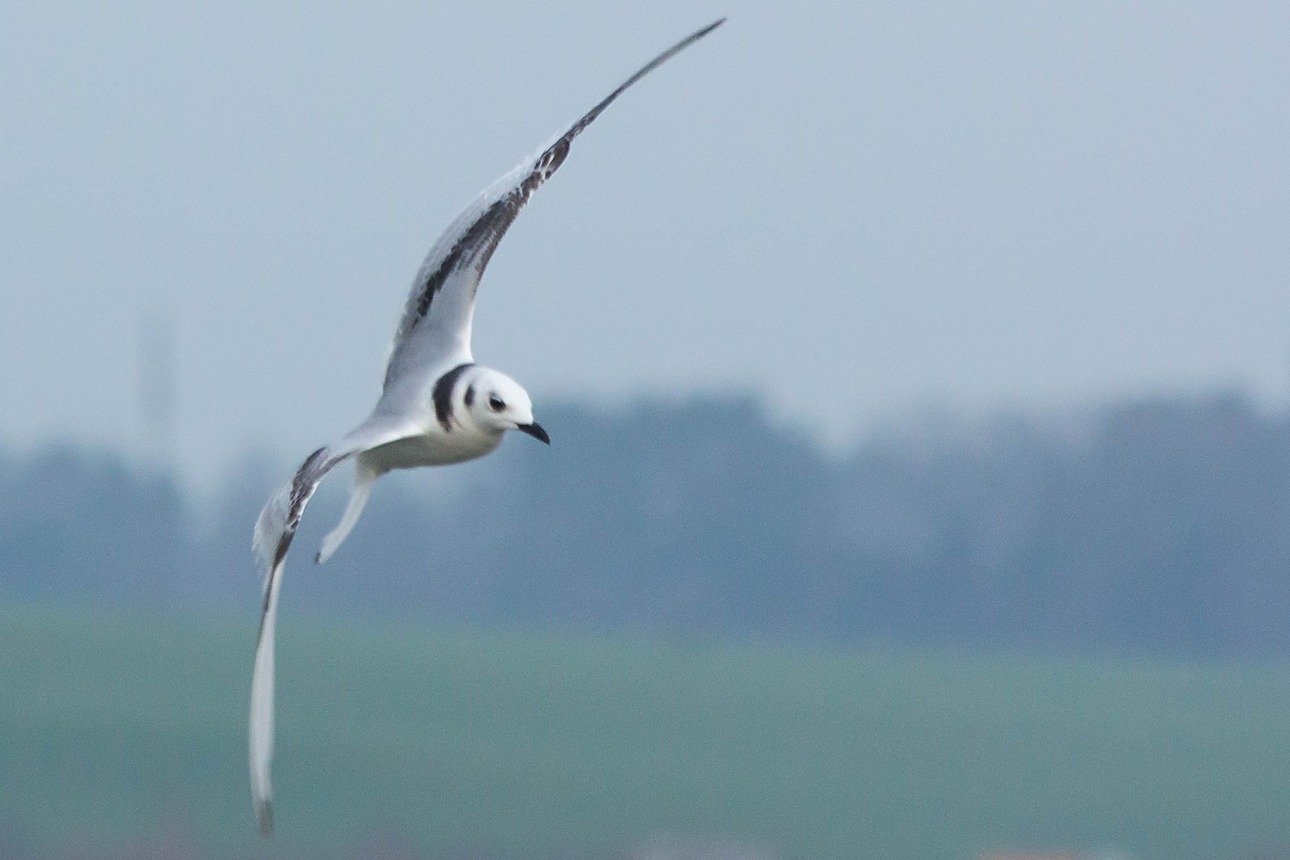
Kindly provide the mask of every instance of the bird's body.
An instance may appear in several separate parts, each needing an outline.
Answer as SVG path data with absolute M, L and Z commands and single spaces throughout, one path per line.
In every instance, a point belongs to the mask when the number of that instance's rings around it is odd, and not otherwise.
M 382 473 L 394 470 L 456 464 L 481 457 L 497 449 L 503 438 L 503 433 L 477 428 L 459 428 L 458 432 L 448 433 L 432 424 L 423 434 L 404 438 L 385 444 L 359 455 L 358 461 L 362 466 Z
M 667 59 L 720 25 L 723 19 L 686 37 L 639 70 L 549 145 L 494 183 L 448 227 L 431 249 L 417 276 L 395 335 L 381 395 L 370 416 L 349 434 L 309 455 L 292 478 L 263 508 L 256 525 L 253 546 L 265 578 L 264 601 L 253 676 L 249 726 L 249 757 L 253 798 L 262 833 L 271 832 L 269 768 L 273 741 L 274 634 L 283 563 L 305 508 L 320 480 L 339 463 L 354 459 L 354 487 L 340 523 L 325 537 L 315 560 L 323 563 L 338 549 L 358 520 L 378 477 L 392 470 L 453 464 L 481 457 L 498 448 L 507 430 L 518 430 L 549 444 L 547 432 L 534 421 L 531 401 L 522 387 L 504 373 L 474 364 L 470 346 L 475 296 L 486 264 L 508 228 L 534 192 L 565 161 L 572 141 L 624 90 Z
M 437 375 L 429 397 L 418 398 L 422 431 L 419 435 L 408 436 L 366 451 L 359 455 L 359 463 L 382 472 L 401 469 L 454 464 L 477 458 L 492 452 L 499 446 L 504 436 L 504 430 L 472 420 L 471 414 L 477 393 L 486 387 L 488 379 L 500 376 L 497 372 L 468 362 L 444 370 Z

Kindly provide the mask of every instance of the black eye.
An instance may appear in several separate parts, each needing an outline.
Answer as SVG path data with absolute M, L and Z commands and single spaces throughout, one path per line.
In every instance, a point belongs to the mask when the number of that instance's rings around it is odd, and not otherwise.
M 492 411 L 499 412 L 505 408 L 505 405 L 503 401 L 495 395 L 490 395 L 489 400 L 489 406 Z

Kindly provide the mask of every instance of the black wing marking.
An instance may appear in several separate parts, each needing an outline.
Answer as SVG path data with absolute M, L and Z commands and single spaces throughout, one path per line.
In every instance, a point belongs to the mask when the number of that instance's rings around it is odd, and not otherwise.
M 483 271 L 504 234 L 532 195 L 561 165 L 567 157 L 572 141 L 627 89 L 654 69 L 725 22 L 724 17 L 688 36 L 647 63 L 575 123 L 536 159 L 528 173 L 522 176 L 511 190 L 487 207 L 477 219 L 469 225 L 435 269 L 427 275 L 419 289 L 415 307 L 416 320 L 426 317 L 435 296 L 452 274 L 469 263 L 475 266 L 477 276 L 472 287 L 472 299 Z
M 321 480 L 332 468 L 351 455 L 329 456 L 327 447 L 323 447 L 309 455 L 293 477 L 287 499 L 287 513 L 284 528 L 275 548 L 270 567 L 269 578 L 265 586 L 260 625 L 262 635 L 265 616 L 268 612 L 273 580 L 278 574 L 293 540 L 305 508 Z

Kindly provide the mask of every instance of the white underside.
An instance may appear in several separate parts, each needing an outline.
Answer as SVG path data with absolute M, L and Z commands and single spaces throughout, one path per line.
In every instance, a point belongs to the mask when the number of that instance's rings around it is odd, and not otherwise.
M 364 451 L 359 457 L 360 467 L 366 467 L 380 474 L 392 470 L 453 464 L 481 457 L 493 451 L 500 445 L 503 435 L 501 430 L 483 430 L 470 427 L 456 427 L 449 433 L 436 426 L 436 430 L 423 435 L 408 437 Z

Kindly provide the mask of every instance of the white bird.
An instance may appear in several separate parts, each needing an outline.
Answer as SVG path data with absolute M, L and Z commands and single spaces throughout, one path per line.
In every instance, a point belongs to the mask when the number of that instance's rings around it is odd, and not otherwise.
M 274 632 L 283 564 L 304 510 L 321 479 L 337 464 L 355 457 L 355 477 L 350 499 L 339 524 L 324 539 L 315 561 L 327 561 L 354 527 L 378 478 L 389 470 L 448 464 L 477 458 L 496 450 L 506 430 L 518 430 L 549 444 L 548 433 L 534 420 L 530 398 L 519 384 L 501 372 L 474 364 L 470 346 L 475 295 L 485 267 L 508 228 L 534 192 L 566 159 L 572 140 L 631 84 L 724 22 L 723 18 L 683 39 L 645 65 L 540 152 L 498 180 L 458 216 L 435 243 L 418 272 L 394 339 L 381 395 L 369 418 L 341 439 L 310 454 L 290 481 L 263 507 L 255 527 L 253 549 L 265 578 L 263 605 L 253 672 L 249 722 L 249 763 L 254 810 L 263 835 L 272 833 L 270 768 L 273 744 Z

